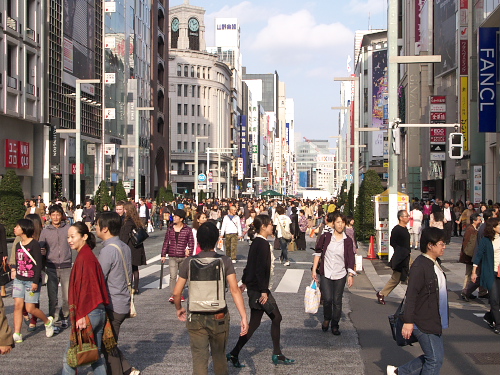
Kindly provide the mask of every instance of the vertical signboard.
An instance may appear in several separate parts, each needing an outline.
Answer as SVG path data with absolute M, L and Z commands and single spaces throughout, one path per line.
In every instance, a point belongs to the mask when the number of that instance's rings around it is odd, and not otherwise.
M 469 104 L 468 95 L 468 77 L 469 71 L 468 60 L 469 36 L 468 23 L 469 19 L 468 6 L 468 0 L 460 0 L 460 11 L 459 18 L 460 28 L 459 61 L 460 85 L 460 94 L 459 101 L 460 115 L 461 131 L 464 136 L 464 151 L 469 151 L 468 134 L 469 129 L 468 124 L 468 115 L 469 111 L 468 108 Z
M 18 168 L 21 169 L 29 169 L 29 163 L 30 147 L 28 142 L 24 142 L 20 141 L 18 143 Z
M 237 161 L 237 165 L 238 167 L 237 172 L 237 176 L 238 180 L 243 180 L 244 176 L 243 158 L 238 158 Z
M 473 169 L 474 173 L 473 174 L 473 200 L 476 205 L 482 201 L 482 182 L 483 178 L 482 173 L 482 166 L 474 166 Z
M 479 132 L 496 132 L 496 94 L 497 72 L 497 60 L 496 55 L 497 47 L 496 45 L 498 28 L 479 28 L 479 54 L 478 52 L 479 62 L 478 66 L 479 74 L 479 92 L 478 97 L 479 103 Z
M 469 105 L 468 96 L 468 76 L 460 76 L 460 115 L 461 131 L 464 136 L 463 141 L 464 147 L 464 151 L 469 151 L 468 130 L 469 132 L 468 123 L 468 103 Z

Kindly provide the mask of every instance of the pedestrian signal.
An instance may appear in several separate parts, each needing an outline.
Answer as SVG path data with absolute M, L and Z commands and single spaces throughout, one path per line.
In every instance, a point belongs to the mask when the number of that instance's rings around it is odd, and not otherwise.
M 462 159 L 463 157 L 463 134 L 461 133 L 450 133 L 449 136 L 449 143 L 448 147 L 449 157 L 452 159 Z

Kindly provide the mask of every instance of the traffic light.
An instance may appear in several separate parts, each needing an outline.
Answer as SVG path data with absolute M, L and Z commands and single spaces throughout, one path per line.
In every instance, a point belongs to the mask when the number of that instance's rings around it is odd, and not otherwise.
M 401 153 L 400 150 L 401 136 L 399 127 L 394 127 L 396 128 L 391 129 L 392 133 L 392 147 L 394 154 L 398 155 Z
M 463 134 L 461 133 L 450 133 L 449 136 L 449 143 L 448 147 L 449 157 L 452 159 L 462 159 L 463 157 Z

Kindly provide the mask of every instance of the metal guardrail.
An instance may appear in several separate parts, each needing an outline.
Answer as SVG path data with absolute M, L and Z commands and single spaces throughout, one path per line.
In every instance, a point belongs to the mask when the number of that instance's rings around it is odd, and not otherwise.
M 7 82 L 7 86 L 14 89 L 17 89 L 17 78 L 9 76 L 8 75 Z

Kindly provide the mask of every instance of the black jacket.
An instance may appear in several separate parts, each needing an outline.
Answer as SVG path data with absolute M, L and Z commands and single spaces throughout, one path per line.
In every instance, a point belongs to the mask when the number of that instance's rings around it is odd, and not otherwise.
M 246 286 L 248 290 L 269 293 L 269 287 L 271 263 L 271 256 L 269 242 L 260 237 L 256 237 L 251 244 L 248 255 L 247 265 L 243 272 L 242 281 Z
M 130 234 L 132 230 L 137 228 L 135 224 L 131 218 L 130 218 L 123 222 L 120 232 L 119 238 L 122 242 L 126 243 L 131 249 L 132 263 L 133 266 L 137 266 L 146 265 L 146 259 L 145 250 L 143 244 L 135 248 L 132 243 L 130 238 Z
M 7 243 L 7 239 L 5 226 L 2 224 L 0 224 L 0 262 L 1 262 L 3 257 L 7 257 L 8 256 Z
M 398 224 L 391 230 L 390 244 L 394 249 L 394 253 L 389 263 L 392 270 L 396 271 L 401 272 L 401 276 L 400 280 L 405 281 L 408 275 L 411 249 L 410 244 L 410 235 L 406 227 L 404 227 Z
M 441 316 L 439 310 L 439 288 L 437 276 L 434 270 L 434 262 L 430 259 L 423 255 L 419 255 L 413 263 L 410 271 L 403 318 L 404 323 L 412 323 L 416 325 L 420 331 L 429 334 L 442 334 Z M 441 264 L 439 258 L 437 263 Z

